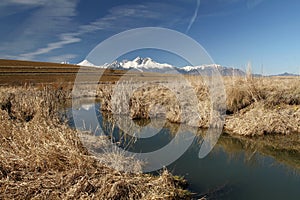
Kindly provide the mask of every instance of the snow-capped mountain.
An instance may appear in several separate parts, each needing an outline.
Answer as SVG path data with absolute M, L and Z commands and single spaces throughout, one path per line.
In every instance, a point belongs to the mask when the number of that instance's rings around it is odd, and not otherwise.
M 84 66 L 95 67 L 97 66 L 87 60 L 84 60 L 82 61 L 76 65 Z
M 133 61 L 125 60 L 121 61 L 123 62 L 115 62 L 110 65 L 108 65 L 108 68 L 112 68 L 127 69 L 134 70 L 142 72 L 152 72 L 167 73 L 176 70 L 176 68 L 169 64 L 163 63 L 163 64 L 155 62 L 150 58 L 143 58 L 137 57 Z
M 192 66 L 186 66 L 182 68 L 181 69 L 185 71 L 188 74 L 195 74 L 210 75 L 214 72 L 213 71 L 217 69 L 221 75 L 226 76 L 230 76 L 235 75 L 240 76 L 244 76 L 245 74 L 242 70 L 233 68 L 224 67 L 220 65 L 216 64 L 212 64 L 210 65 Z
M 174 67 L 169 64 L 164 64 L 158 63 L 154 61 L 150 58 L 142 58 L 138 57 L 131 61 L 124 61 L 120 63 L 122 67 L 126 69 L 135 68 L 140 70 L 141 69 L 147 70 L 148 69 L 174 69 Z
M 76 65 L 82 66 L 91 67 L 104 68 L 108 68 L 108 66 L 106 65 L 99 66 L 94 64 L 87 60 L 84 60 L 82 61 Z
M 173 72 L 177 70 L 177 68 L 172 66 L 172 65 L 164 63 L 164 64 L 159 63 L 154 61 L 150 58 L 142 58 L 138 57 L 131 61 L 129 60 L 124 60 L 120 62 L 116 61 L 112 62 L 111 64 L 107 64 L 100 66 L 98 66 L 86 60 L 84 60 L 76 65 L 85 66 L 90 66 L 94 67 L 105 68 L 125 70 L 135 70 L 141 72 L 149 72 L 168 73 L 173 71 Z
M 246 74 L 242 70 L 231 68 L 224 67 L 220 65 L 214 64 L 209 65 L 191 66 L 186 66 L 181 68 L 175 67 L 169 64 L 165 63 L 159 63 L 154 61 L 150 58 L 142 58 L 138 57 L 131 61 L 129 60 L 124 60 L 120 62 L 116 61 L 110 64 L 106 64 L 101 66 L 97 66 L 86 60 L 82 61 L 83 62 L 78 63 L 78 65 L 85 66 L 90 66 L 94 67 L 105 68 L 125 70 L 135 70 L 141 72 L 153 72 L 175 74 L 173 73 L 192 74 L 210 75 L 216 69 L 223 75 L 225 76 L 238 75 L 242 76 Z

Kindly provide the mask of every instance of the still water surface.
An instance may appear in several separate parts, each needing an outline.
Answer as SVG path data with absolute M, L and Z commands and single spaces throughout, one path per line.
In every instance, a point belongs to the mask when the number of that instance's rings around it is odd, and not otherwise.
M 182 176 L 189 181 L 189 190 L 198 194 L 200 197 L 205 195 L 211 199 L 252 199 L 300 199 L 300 174 L 299 165 L 300 159 L 298 153 L 281 153 L 266 151 L 262 149 L 254 149 L 245 141 L 223 134 L 214 148 L 205 158 L 199 160 L 198 155 L 202 139 L 201 135 L 205 134 L 205 130 L 198 130 L 193 142 L 186 152 L 177 160 L 166 168 L 174 174 Z M 159 149 L 170 142 L 178 130 L 178 124 L 164 123 L 159 120 L 152 120 L 153 127 L 150 127 L 149 134 L 158 133 L 151 137 L 138 139 L 124 133 L 131 127 L 122 125 L 123 131 L 113 119 L 115 117 L 105 113 L 100 113 L 100 104 L 83 104 L 74 109 L 70 108 L 66 110 L 66 117 L 68 118 L 70 126 L 74 127 L 74 120 L 76 120 L 77 128 L 94 132 L 94 134 L 105 134 L 111 136 L 115 142 L 119 142 L 121 147 L 126 147 L 126 151 L 139 152 L 147 152 Z M 149 124 L 149 120 L 139 120 L 133 125 L 142 127 Z M 162 122 L 164 127 L 159 129 Z M 97 120 L 96 118 L 90 116 L 97 116 Z

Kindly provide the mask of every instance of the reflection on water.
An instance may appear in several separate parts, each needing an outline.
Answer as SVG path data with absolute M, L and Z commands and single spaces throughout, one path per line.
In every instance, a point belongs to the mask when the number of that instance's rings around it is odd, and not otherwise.
M 173 174 L 184 176 L 190 184 L 190 189 L 202 196 L 206 195 L 211 199 L 298 199 L 300 196 L 300 176 L 299 172 L 300 166 L 300 155 L 298 151 L 291 150 L 279 150 L 273 147 L 280 139 L 276 138 L 254 139 L 236 138 L 223 134 L 214 149 L 209 155 L 202 159 L 198 158 L 200 147 L 204 137 L 207 131 L 186 126 L 181 126 L 157 119 L 132 121 L 124 116 L 114 116 L 108 113 L 100 113 L 99 104 L 82 104 L 73 111 L 74 118 L 70 108 L 67 115 L 71 126 L 76 123 L 77 128 L 90 131 L 96 135 L 107 135 L 121 147 L 132 152 L 149 152 L 157 150 L 169 144 L 172 139 L 178 135 L 184 138 L 186 132 L 192 133 L 196 135 L 187 151 L 178 159 L 167 167 Z M 96 120 L 92 116 L 97 116 Z

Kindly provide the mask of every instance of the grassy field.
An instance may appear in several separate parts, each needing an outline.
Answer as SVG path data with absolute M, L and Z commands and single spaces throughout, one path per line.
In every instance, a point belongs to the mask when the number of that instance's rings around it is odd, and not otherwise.
M 129 114 L 132 119 L 145 119 L 165 116 L 169 122 L 178 123 L 183 123 L 201 128 L 209 128 L 212 114 L 210 95 L 208 88 L 199 76 L 184 76 L 192 86 L 198 101 L 191 101 L 186 86 L 173 75 L 165 75 L 153 73 L 138 73 L 114 70 L 106 70 L 86 67 L 79 72 L 79 66 L 48 63 L 0 60 L 0 178 L 0 199 L 28 199 L 32 198 L 43 199 L 76 199 L 80 198 L 95 199 L 188 199 L 192 196 L 184 188 L 185 184 L 183 180 L 173 176 L 166 171 L 156 177 L 139 173 L 132 174 L 114 170 L 87 153 L 81 142 L 82 134 L 71 129 L 60 121 L 57 115 L 59 108 L 71 98 L 74 81 L 78 72 L 84 77 L 80 86 L 83 91 L 90 89 L 89 80 L 97 80 L 96 96 L 101 102 L 101 109 L 115 114 Z M 256 143 L 258 148 L 270 155 L 275 151 L 269 149 L 278 149 L 277 153 L 283 149 L 287 152 L 299 152 L 300 116 L 300 77 L 262 77 L 256 78 L 248 76 L 246 77 L 223 77 L 226 96 L 226 114 L 224 130 L 227 134 L 237 137 L 241 137 L 247 144 Z M 131 166 L 137 173 L 140 168 L 140 163 L 117 152 L 113 155 L 106 155 L 107 159 L 115 157 L 121 167 Z M 299 167 L 299 159 L 286 160 L 282 156 L 283 161 Z M 115 85 L 119 85 L 120 92 L 114 94 Z M 106 138 L 98 142 L 100 146 L 106 144 Z M 187 98 L 181 99 L 175 98 L 178 93 Z M 217 113 L 213 113 L 216 118 L 223 117 Z M 267 135 L 275 137 L 266 141 Z M 79 93 L 77 97 L 90 95 Z M 123 82 L 119 82 L 121 77 L 127 79 Z M 193 114 L 196 110 L 198 114 L 196 119 Z M 183 117 L 182 109 L 187 109 Z M 98 80 L 98 75 L 103 73 L 102 77 Z M 84 135 L 84 139 L 89 139 L 88 135 Z
M 153 176 L 141 173 L 140 163 L 132 158 L 125 157 L 121 152 L 106 152 L 101 162 L 95 157 L 89 154 L 82 144 L 83 139 L 89 139 L 88 134 L 78 132 L 61 122 L 57 112 L 70 98 L 72 86 L 79 66 L 32 62 L 0 60 L 0 125 L 0 199 L 117 199 L 190 199 L 192 194 L 185 190 L 187 183 L 181 178 L 173 176 L 164 169 L 159 176 Z M 124 71 L 106 70 L 100 82 L 107 82 L 114 83 L 125 73 Z M 95 76 L 99 69 L 85 68 L 84 75 L 88 81 L 90 76 Z M 106 138 L 99 138 L 98 145 L 107 145 L 108 141 Z M 147 76 L 148 79 L 157 79 L 153 74 L 145 74 L 138 77 Z M 124 172 L 130 166 L 135 173 Z M 128 74 L 125 76 L 136 77 L 136 74 Z M 115 170 L 117 165 L 119 167 L 120 171 Z M 109 162 L 113 158 L 113 162 Z
M 86 67 L 79 70 L 79 67 L 75 65 L 70 65 L 36 62 L 18 61 L 0 60 L 0 85 L 6 85 L 13 86 L 28 84 L 33 87 L 41 88 L 45 85 L 51 85 L 56 88 L 61 88 L 66 94 L 68 98 L 71 98 L 71 93 L 76 75 L 80 74 L 82 85 L 77 97 L 84 96 L 89 96 L 91 93 L 84 93 L 91 90 L 89 83 L 98 84 L 96 91 L 96 97 L 100 97 L 103 110 L 120 114 L 129 114 L 133 118 L 148 118 L 152 115 L 165 116 L 170 122 L 181 123 L 190 123 L 190 125 L 202 128 L 207 128 L 210 124 L 212 115 L 210 94 L 208 88 L 202 78 L 198 76 L 184 76 L 193 87 L 194 91 L 189 93 L 196 93 L 197 99 L 192 102 L 187 90 L 186 85 L 174 75 L 166 75 L 155 73 L 141 73 L 116 70 L 105 70 L 96 68 Z M 300 77 L 253 77 L 249 75 L 246 77 L 222 77 L 226 95 L 226 105 L 216 105 L 225 107 L 227 113 L 225 127 L 225 131 L 231 134 L 242 135 L 291 134 L 300 132 L 300 86 Z M 174 93 L 175 89 L 180 96 L 186 95 L 186 98 L 178 100 L 178 95 Z M 120 92 L 113 94 L 117 82 L 119 87 Z M 195 118 L 191 115 L 197 111 L 200 117 Z M 187 115 L 181 116 L 184 109 Z M 214 117 L 218 117 L 218 114 L 214 113 Z M 123 110 L 126 106 L 131 108 Z M 125 81 L 120 81 L 120 78 L 125 79 Z M 103 75 L 99 80 L 99 74 Z
M 218 105 L 218 101 L 214 106 L 223 106 L 226 110 L 225 125 L 224 130 L 230 134 L 237 135 L 252 136 L 274 134 L 278 134 L 287 135 L 300 133 L 300 79 L 297 77 L 292 78 L 280 77 L 249 78 L 241 77 L 224 77 L 224 85 L 226 96 L 226 105 Z M 158 83 L 150 83 L 144 87 L 139 87 L 140 82 L 128 82 L 118 83 L 123 88 L 116 94 L 115 103 L 112 98 L 114 93 L 115 85 L 111 84 L 100 85 L 97 91 L 97 95 L 100 99 L 103 110 L 119 114 L 129 114 L 133 119 L 145 118 L 149 118 L 153 115 L 164 116 L 171 122 L 178 123 L 184 123 L 201 128 L 208 128 L 211 124 L 211 117 L 222 117 L 211 108 L 210 94 L 208 88 L 200 78 L 196 76 L 187 76 L 186 79 L 189 80 L 197 97 L 197 102 L 190 101 L 190 95 L 186 95 L 187 91 L 186 86 L 181 82 L 177 80 L 169 82 L 167 87 Z M 174 94 L 176 90 L 177 94 L 187 97 L 179 100 Z M 193 109 L 197 109 L 198 116 L 194 120 Z M 186 115 L 181 117 L 182 109 L 186 109 Z M 133 88 L 139 88 L 132 93 Z M 126 111 L 125 107 L 130 107 Z
M 11 87 L 0 87 L 0 124 L 0 199 L 115 199 L 189 199 L 192 195 L 183 188 L 187 186 L 184 180 L 173 176 L 168 171 L 162 171 L 160 176 L 154 176 L 143 174 L 139 171 L 140 167 L 140 163 L 131 158 L 125 157 L 119 152 L 108 152 L 102 156 L 106 158 L 114 158 L 114 165 L 122 166 L 123 169 L 128 168 L 128 162 L 136 173 L 129 173 L 122 171 L 118 171 L 112 166 L 107 165 L 90 155 L 82 144 L 82 137 L 87 138 L 88 135 L 73 130 L 65 124 L 60 122 L 58 114 L 58 110 L 65 101 L 66 96 L 64 92 L 51 86 L 37 89 L 31 86 L 9 86 Z M 99 145 L 107 145 L 107 138 L 100 138 Z

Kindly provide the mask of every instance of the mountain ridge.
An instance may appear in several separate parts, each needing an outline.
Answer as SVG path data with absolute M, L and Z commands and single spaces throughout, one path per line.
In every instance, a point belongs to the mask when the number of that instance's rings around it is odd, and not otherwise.
M 173 66 L 169 64 L 165 63 L 159 63 L 155 61 L 148 57 L 144 58 L 138 57 L 132 60 L 115 61 L 109 64 L 101 65 L 103 66 L 98 66 L 92 63 L 87 60 L 86 59 L 76 65 L 85 66 L 103 68 L 117 69 L 122 70 L 132 70 L 140 72 L 151 72 L 175 74 L 177 73 L 184 74 L 195 75 L 199 74 L 204 75 L 210 75 L 217 69 L 221 75 L 226 76 L 230 76 L 235 75 L 239 76 L 243 76 L 246 74 L 242 70 L 233 68 L 226 67 L 216 64 L 203 65 L 195 66 L 186 66 L 181 68 Z

